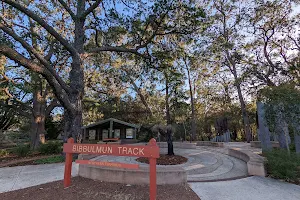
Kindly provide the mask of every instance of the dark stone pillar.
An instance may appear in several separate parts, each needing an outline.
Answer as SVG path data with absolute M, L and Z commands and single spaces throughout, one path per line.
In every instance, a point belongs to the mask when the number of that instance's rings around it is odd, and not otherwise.
M 272 146 L 270 140 L 270 132 L 266 122 L 265 115 L 264 104 L 260 102 L 257 102 L 257 106 L 258 120 L 258 132 L 261 143 L 262 149 L 263 151 L 267 151 L 272 149 Z

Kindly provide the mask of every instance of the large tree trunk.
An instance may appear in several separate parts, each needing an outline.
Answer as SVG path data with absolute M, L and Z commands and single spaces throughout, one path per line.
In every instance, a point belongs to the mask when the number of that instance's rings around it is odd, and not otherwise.
M 36 74 L 31 77 L 35 80 L 35 83 L 33 97 L 32 120 L 31 125 L 31 149 L 33 149 L 33 150 L 38 148 L 40 144 L 45 142 L 44 137 L 45 139 L 45 120 L 46 104 L 45 97 L 43 94 L 42 87 L 42 83 L 40 79 L 39 75 Z
M 265 112 L 264 104 L 260 102 L 257 102 L 257 119 L 258 133 L 258 137 L 261 142 L 262 150 L 263 152 L 268 151 L 272 149 L 272 147 L 270 139 L 270 135 L 271 135 L 268 127 L 267 124 Z
M 196 132 L 196 126 L 195 111 L 194 100 L 194 96 L 193 92 L 192 83 L 190 75 L 190 71 L 187 66 L 187 69 L 188 78 L 189 86 L 190 97 L 191 103 L 192 117 L 191 132 L 192 138 L 190 139 L 195 140 Z
M 169 128 L 167 128 L 167 136 L 168 150 L 168 155 L 174 155 L 174 151 L 172 137 L 172 132 L 171 127 Z
M 76 142 L 79 137 L 80 137 L 82 133 L 81 129 L 82 123 L 82 110 L 83 88 L 84 84 L 83 83 L 83 71 L 81 67 L 81 62 L 79 58 L 73 58 L 72 69 L 70 73 L 70 84 L 72 93 L 70 94 L 69 98 L 73 108 L 73 110 L 65 110 L 67 117 L 65 118 L 65 122 L 66 126 L 65 127 L 65 132 L 66 130 L 65 136 L 69 138 L 73 137 Z
M 78 16 L 75 20 L 75 31 L 74 46 L 76 50 L 80 53 L 72 56 L 72 61 L 70 75 L 70 84 L 71 92 L 69 95 L 70 102 L 72 106 L 72 110 L 65 110 L 65 115 L 67 115 L 65 123 L 65 136 L 69 138 L 69 137 L 73 137 L 76 143 L 80 137 L 82 133 L 81 129 L 82 123 L 82 101 L 84 93 L 84 76 L 82 60 L 80 54 L 84 54 L 84 25 L 85 19 L 80 17 L 85 9 L 85 1 L 77 1 L 77 16 Z
M 247 142 L 250 143 L 250 142 L 252 138 L 252 136 L 250 128 L 250 124 L 248 114 L 246 108 L 245 102 L 242 94 L 241 88 L 239 83 L 236 83 L 236 87 L 238 92 L 238 95 L 241 107 L 242 114 L 244 127 L 245 134 Z M 235 79 L 237 82 L 237 78 L 235 75 Z
M 166 86 L 165 100 L 166 106 L 166 113 L 167 129 L 167 135 L 168 151 L 168 155 L 174 155 L 173 145 L 172 136 L 172 129 L 170 128 L 171 126 L 170 107 L 169 109 L 169 81 L 167 72 L 165 72 Z
M 165 71 L 165 77 L 166 81 L 165 84 L 166 88 L 165 89 L 165 101 L 166 113 L 166 117 L 167 125 L 171 124 L 170 110 L 169 103 L 169 84 L 168 75 Z

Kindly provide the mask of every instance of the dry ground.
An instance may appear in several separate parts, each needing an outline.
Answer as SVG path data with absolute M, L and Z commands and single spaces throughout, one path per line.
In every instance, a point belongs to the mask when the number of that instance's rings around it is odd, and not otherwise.
M 72 178 L 72 184 L 69 188 L 63 189 L 63 181 L 58 181 L 41 185 L 19 190 L 0 194 L 0 199 L 3 200 L 80 200 L 84 199 L 93 200 L 144 200 L 149 199 L 149 185 L 141 186 L 131 185 L 127 186 L 123 184 L 112 183 L 97 181 L 80 177 Z M 188 185 L 168 185 L 164 186 L 158 186 L 157 197 L 158 200 L 200 200 L 198 196 L 190 189 Z

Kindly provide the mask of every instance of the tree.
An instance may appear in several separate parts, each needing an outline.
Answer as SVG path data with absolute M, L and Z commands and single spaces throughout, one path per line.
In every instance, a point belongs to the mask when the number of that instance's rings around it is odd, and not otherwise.
M 34 72 L 39 74 L 44 77 L 52 88 L 58 100 L 65 110 L 66 128 L 66 136 L 71 136 L 75 138 L 81 133 L 82 117 L 83 108 L 82 101 L 84 94 L 84 67 L 86 61 L 103 52 L 108 52 L 127 53 L 146 58 L 151 60 L 151 54 L 148 50 L 149 45 L 155 45 L 154 41 L 165 35 L 183 34 L 187 34 L 195 29 L 201 21 L 199 20 L 203 15 L 202 9 L 186 1 L 172 1 L 158 0 L 151 4 L 141 1 L 137 1 L 134 5 L 129 7 L 125 3 L 125 8 L 130 10 L 130 12 L 119 13 L 117 9 L 116 2 L 123 5 L 122 1 L 107 2 L 100 0 L 93 1 L 81 0 L 67 2 L 62 0 L 54 1 L 41 1 L 37 2 L 31 1 L 24 1 L 2 0 L 1 11 L 1 24 L 0 28 L 11 38 L 20 45 L 12 47 L 5 45 L 1 45 L 0 50 L 0 54 L 4 55 L 19 64 Z M 21 19 L 24 14 L 33 21 L 37 30 L 37 34 L 40 36 L 39 41 L 46 45 L 42 51 L 36 48 L 18 35 L 19 30 L 24 34 L 28 32 L 29 24 Z M 70 68 L 66 80 L 54 70 L 52 61 L 61 51 L 65 51 L 68 55 L 68 64 Z M 89 45 L 88 40 L 94 40 L 96 45 Z M 23 22 L 22 26 L 15 25 L 15 22 Z M 28 55 L 32 56 L 36 59 L 31 59 Z M 48 54 L 51 59 L 46 59 Z
M 300 94 L 299 90 L 294 85 L 290 84 L 283 84 L 283 85 L 264 88 L 264 89 L 260 91 L 259 95 L 259 99 L 266 104 L 266 120 L 270 128 L 270 131 L 275 132 L 279 124 L 280 126 L 280 133 L 284 136 L 281 140 L 279 138 L 280 146 L 285 148 L 289 151 L 288 137 L 289 135 L 289 126 L 294 134 L 294 138 L 300 138 L 296 136 L 298 136 L 300 128 L 299 127 L 300 106 L 299 102 Z M 295 141 L 296 145 L 297 145 L 296 139 Z M 283 143 L 284 145 L 280 144 Z
M 243 41 L 245 38 L 241 32 L 246 17 L 248 12 L 247 7 L 241 7 L 242 3 L 230 0 L 226 1 L 222 1 L 216 0 L 212 4 L 216 12 L 212 14 L 213 25 L 208 28 L 208 35 L 211 39 L 211 43 L 210 50 L 214 57 L 214 61 L 224 68 L 225 67 L 230 72 L 233 77 L 234 81 L 234 85 L 237 91 L 242 113 L 245 134 L 248 142 L 252 139 L 251 132 L 249 118 L 241 86 L 243 79 L 241 72 L 243 72 L 243 64 L 241 63 L 241 59 L 243 55 L 242 48 Z

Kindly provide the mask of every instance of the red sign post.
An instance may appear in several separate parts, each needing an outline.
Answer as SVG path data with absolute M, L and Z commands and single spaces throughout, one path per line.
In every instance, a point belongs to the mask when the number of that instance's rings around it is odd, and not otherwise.
M 144 146 L 138 145 L 123 145 L 91 144 L 75 144 L 73 138 L 69 138 L 67 143 L 64 145 L 63 150 L 66 154 L 65 168 L 64 179 L 64 187 L 69 187 L 71 183 L 72 158 L 73 153 L 93 154 L 104 155 L 125 156 L 138 157 L 145 157 L 149 158 L 150 172 L 150 200 L 156 200 L 156 188 L 157 190 L 156 181 L 156 159 L 159 158 L 159 148 L 156 143 L 156 139 L 151 139 L 148 144 L 149 145 Z M 138 169 L 139 166 L 135 164 L 120 163 L 108 162 L 100 162 L 85 160 L 77 160 L 76 162 L 80 164 L 85 164 L 101 166 L 112 167 L 127 168 L 134 169 Z

